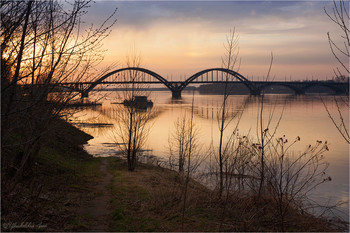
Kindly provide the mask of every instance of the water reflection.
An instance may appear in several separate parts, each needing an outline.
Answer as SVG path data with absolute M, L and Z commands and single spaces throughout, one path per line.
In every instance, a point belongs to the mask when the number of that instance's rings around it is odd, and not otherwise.
M 328 172 L 333 181 L 319 187 L 314 195 L 321 201 L 328 201 L 331 197 L 331 203 L 342 201 L 348 201 L 349 197 L 349 148 L 330 121 L 320 97 L 316 95 L 295 96 L 291 95 L 264 95 L 264 105 L 266 118 L 272 117 L 271 125 L 276 126 L 278 119 L 282 114 L 282 119 L 276 132 L 277 137 L 284 135 L 291 141 L 299 136 L 302 140 L 294 148 L 295 154 L 303 151 L 318 140 L 323 141 L 327 140 L 330 150 L 325 156 L 330 165 Z M 170 132 L 174 131 L 174 122 L 184 114 L 191 112 L 191 104 L 192 92 L 183 91 L 181 100 L 173 101 L 169 92 L 153 92 L 151 96 L 156 113 L 151 121 L 153 125 L 148 139 L 143 149 L 145 155 L 144 160 L 150 160 L 157 158 L 161 163 L 166 164 L 170 157 L 168 143 Z M 94 136 L 86 147 L 87 151 L 97 156 L 111 156 L 119 153 L 112 132 L 116 130 L 117 118 L 121 105 L 113 104 L 123 102 L 111 91 L 103 101 L 103 105 L 95 108 L 85 108 L 72 116 L 71 120 L 77 123 L 102 124 L 108 124 L 108 127 L 86 127 L 79 125 L 84 131 Z M 219 136 L 217 116 L 222 102 L 222 96 L 218 95 L 195 95 L 194 120 L 200 129 L 200 141 L 205 152 L 211 144 L 217 145 Z M 246 135 L 252 138 L 256 137 L 258 106 L 261 97 L 253 97 L 243 96 L 230 96 L 228 103 L 228 113 L 233 116 L 238 113 L 242 113 L 242 118 L 239 124 L 239 131 L 241 135 Z M 338 110 L 332 96 L 321 96 L 331 112 L 336 114 Z M 345 114 L 344 118 L 349 120 L 348 109 L 346 104 L 339 101 L 341 109 Z M 339 209 L 344 212 L 340 215 L 347 219 L 348 214 L 348 204 Z M 226 131 L 231 133 L 235 126 L 235 122 Z

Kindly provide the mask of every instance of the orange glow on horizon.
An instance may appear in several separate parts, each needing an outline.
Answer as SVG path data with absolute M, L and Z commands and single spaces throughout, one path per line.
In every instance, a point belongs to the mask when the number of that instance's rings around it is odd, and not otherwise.
M 280 15 L 273 15 L 274 12 L 256 19 L 257 12 L 252 9 L 250 17 L 244 21 L 239 19 L 220 22 L 194 16 L 187 20 L 180 18 L 168 18 L 160 20 L 148 20 L 153 18 L 147 18 L 143 23 L 125 24 L 128 19 L 122 17 L 104 43 L 104 49 L 108 50 L 105 54 L 105 61 L 100 64 L 105 66 L 117 61 L 120 67 L 125 67 L 125 57 L 130 54 L 130 49 L 134 47 L 141 54 L 143 67 L 152 70 L 165 78 L 170 76 L 174 80 L 182 80 L 204 69 L 221 67 L 221 57 L 225 54 L 224 44 L 231 28 L 236 28 L 239 38 L 241 66 L 238 72 L 244 76 L 257 78 L 266 75 L 269 65 L 271 52 L 274 57 L 271 76 L 276 76 L 276 80 L 285 80 L 287 76 L 294 80 L 304 80 L 313 78 L 321 80 L 330 79 L 334 76 L 333 69 L 339 65 L 332 55 L 329 47 L 326 32 L 330 29 L 334 32 L 340 31 L 328 20 L 321 7 L 313 11 L 318 14 L 314 16 L 304 15 L 282 20 Z M 162 17 L 172 12 L 168 11 L 156 13 Z M 120 11 L 128 12 L 128 8 L 121 7 Z M 304 7 L 313 7 L 313 4 L 306 4 Z M 141 16 L 135 15 L 136 18 Z

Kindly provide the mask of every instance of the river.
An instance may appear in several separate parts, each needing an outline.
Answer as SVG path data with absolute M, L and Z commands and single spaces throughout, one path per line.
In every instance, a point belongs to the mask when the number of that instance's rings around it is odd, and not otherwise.
M 325 204 L 333 204 L 339 202 L 348 202 L 332 211 L 334 214 L 348 221 L 349 215 L 349 147 L 330 120 L 326 110 L 325 104 L 333 116 L 338 116 L 338 109 L 333 96 L 306 95 L 302 96 L 267 94 L 264 98 L 264 115 L 265 122 L 271 117 L 270 129 L 276 130 L 276 136 L 280 137 L 284 135 L 290 141 L 294 141 L 299 136 L 301 140 L 292 147 L 293 153 L 301 153 L 309 145 L 313 145 L 318 141 L 327 141 L 329 151 L 323 155 L 329 164 L 327 171 L 332 180 L 319 186 L 312 194 L 318 203 Z M 114 156 L 118 151 L 115 134 L 117 121 L 115 115 L 116 108 L 121 106 L 114 103 L 122 102 L 115 92 L 104 92 L 92 98 L 99 98 L 102 106 L 80 109 L 71 116 L 70 120 L 83 130 L 95 137 L 84 147 L 87 151 L 95 156 Z M 156 113 L 156 117 L 150 121 L 151 128 L 144 149 L 145 153 L 155 156 L 161 161 L 167 161 L 170 155 L 169 148 L 169 139 L 175 129 L 174 122 L 184 114 L 191 114 L 192 92 L 187 91 L 182 92 L 182 99 L 178 101 L 172 101 L 170 92 L 159 91 L 151 93 L 149 98 L 154 102 L 153 108 Z M 194 99 L 194 121 L 199 130 L 200 139 L 199 143 L 203 151 L 208 151 L 210 145 L 217 145 L 219 137 L 217 114 L 223 99 L 221 95 L 202 95 L 195 92 Z M 243 95 L 234 95 L 229 97 L 228 106 L 229 114 L 242 113 L 238 126 L 240 135 L 247 135 L 252 138 L 257 136 L 257 120 L 260 101 L 259 97 L 251 97 Z M 349 112 L 346 104 L 340 104 L 340 109 L 348 127 Z M 225 132 L 230 133 L 238 124 L 235 118 Z

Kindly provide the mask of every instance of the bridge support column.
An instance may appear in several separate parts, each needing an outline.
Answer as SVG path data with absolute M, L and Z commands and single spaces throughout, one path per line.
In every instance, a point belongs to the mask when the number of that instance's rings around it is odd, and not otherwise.
M 171 90 L 172 92 L 172 98 L 175 99 L 181 99 L 181 90 Z
M 88 92 L 82 92 L 81 95 L 82 100 L 83 98 L 87 98 L 89 96 Z
M 259 96 L 261 94 L 261 90 L 259 89 L 251 89 L 250 91 L 250 95 L 257 96 Z

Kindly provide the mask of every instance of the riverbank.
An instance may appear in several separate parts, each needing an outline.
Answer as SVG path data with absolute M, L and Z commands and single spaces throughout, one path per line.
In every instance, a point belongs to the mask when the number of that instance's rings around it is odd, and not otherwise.
M 17 187 L 17 192 L 11 197 L 7 197 L 1 201 L 6 203 L 6 209 L 2 213 L 2 231 L 281 231 L 275 210 L 267 198 L 257 203 L 252 198 L 233 195 L 224 200 L 217 198 L 217 194 L 191 179 L 189 183 L 184 206 L 184 178 L 177 173 L 160 167 L 140 163 L 134 172 L 128 172 L 125 161 L 114 157 L 102 158 L 93 158 L 83 150 L 80 145 L 87 142 L 91 137 L 65 122 L 59 121 L 55 129 L 45 141 L 41 149 L 31 176 L 23 180 Z M 286 231 L 347 231 L 341 227 L 334 228 L 331 223 L 324 219 L 316 218 L 310 215 L 291 209 L 288 214 L 284 226 Z
M 188 185 L 186 200 L 184 209 L 184 178 L 176 172 L 156 166 L 144 164 L 139 164 L 135 172 L 128 172 L 126 168 L 126 162 L 117 158 L 110 157 L 105 159 L 108 164 L 109 172 L 112 176 L 111 182 L 108 187 L 112 196 L 110 210 L 110 231 L 124 232 L 129 231 L 143 232 L 150 231 L 172 232 L 219 231 L 239 232 L 246 231 L 282 231 L 278 219 L 276 207 L 271 205 L 272 201 L 266 198 L 262 201 L 256 201 L 253 197 L 232 195 L 226 198 L 218 199 L 215 191 L 209 190 L 204 186 L 191 179 Z M 285 231 L 311 232 L 332 231 L 346 231 L 346 229 L 335 225 L 325 219 L 315 217 L 306 213 L 302 213 L 292 208 L 288 211 L 285 222 Z
M 50 130 L 41 141 L 41 148 L 31 168 L 27 170 L 23 178 L 19 181 L 9 196 L 2 192 L 2 208 L 1 231 L 66 231 L 71 230 L 75 216 L 76 210 L 81 206 L 81 200 L 92 194 L 90 187 L 92 183 L 97 182 L 97 178 L 102 175 L 98 171 L 98 166 L 102 160 L 94 158 L 83 150 L 81 145 L 87 142 L 92 137 L 62 120 L 55 120 Z M 2 177 L 2 187 L 10 182 Z

